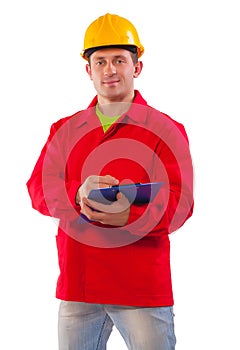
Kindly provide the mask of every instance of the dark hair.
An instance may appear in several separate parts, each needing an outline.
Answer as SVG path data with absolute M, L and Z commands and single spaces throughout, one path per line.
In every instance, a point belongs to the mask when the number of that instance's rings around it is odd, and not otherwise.
M 138 53 L 137 52 L 135 53 L 131 53 L 131 55 L 134 65 L 138 62 Z

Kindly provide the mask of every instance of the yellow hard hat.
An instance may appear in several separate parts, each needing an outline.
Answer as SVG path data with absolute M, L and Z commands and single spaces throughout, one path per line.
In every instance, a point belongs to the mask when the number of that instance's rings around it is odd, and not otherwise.
M 86 54 L 88 50 L 92 52 L 96 50 L 89 50 L 91 49 L 97 49 L 101 47 L 116 46 L 128 48 L 136 47 L 139 58 L 143 54 L 144 48 L 140 42 L 137 31 L 133 24 L 129 20 L 114 14 L 110 14 L 108 13 L 98 18 L 93 22 L 89 26 L 86 31 L 84 39 L 84 47 L 81 55 L 84 59 L 88 58 Z

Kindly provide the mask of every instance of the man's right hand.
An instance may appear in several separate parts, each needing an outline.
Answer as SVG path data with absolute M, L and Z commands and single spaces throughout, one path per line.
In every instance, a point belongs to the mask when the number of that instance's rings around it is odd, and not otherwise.
M 87 198 L 89 193 L 92 189 L 95 189 L 105 187 L 110 187 L 119 184 L 119 180 L 118 180 L 112 176 L 108 175 L 104 176 L 90 175 L 84 182 L 80 187 L 78 190 L 76 197 L 76 203 L 80 205 L 81 207 L 83 204 L 83 198 Z

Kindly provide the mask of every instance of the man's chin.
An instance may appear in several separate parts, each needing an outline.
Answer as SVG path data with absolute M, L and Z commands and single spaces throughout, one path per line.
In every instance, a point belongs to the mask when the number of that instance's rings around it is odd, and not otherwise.
M 107 91 L 104 96 L 105 96 L 105 98 L 110 100 L 113 101 L 121 101 L 122 99 L 122 95 L 120 91 L 116 91 L 117 90 L 113 91 Z

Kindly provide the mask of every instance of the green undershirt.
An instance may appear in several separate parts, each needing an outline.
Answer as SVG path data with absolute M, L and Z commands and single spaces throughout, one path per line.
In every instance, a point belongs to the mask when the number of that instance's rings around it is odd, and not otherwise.
M 99 109 L 98 103 L 96 106 L 96 113 L 100 121 L 103 128 L 103 131 L 106 132 L 110 127 L 120 116 L 120 115 L 115 116 L 111 117 L 104 115 Z

